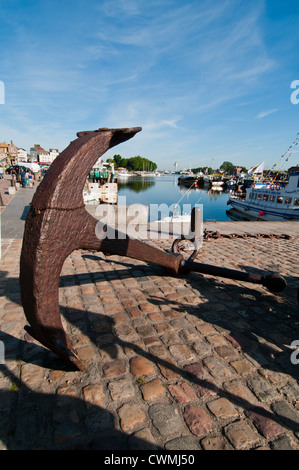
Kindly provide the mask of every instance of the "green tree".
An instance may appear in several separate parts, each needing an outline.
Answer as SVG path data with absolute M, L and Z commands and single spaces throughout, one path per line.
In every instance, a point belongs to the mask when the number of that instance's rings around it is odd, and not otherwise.
M 121 158 L 120 162 L 119 160 L 119 164 L 118 166 L 120 167 L 127 168 L 127 165 L 128 159 L 124 158 Z
M 118 155 L 114 155 L 113 160 L 116 167 L 122 166 L 120 164 L 120 163 L 122 159 L 121 155 L 117 154 Z
M 138 156 L 128 158 L 124 158 L 119 155 L 114 155 L 113 159 L 107 159 L 107 162 L 113 162 L 116 168 L 121 167 L 123 167 L 129 170 L 134 171 L 155 171 L 157 168 L 157 164 L 154 162 L 138 155 Z
M 220 169 L 224 170 L 227 173 L 231 173 L 234 167 L 234 164 L 230 162 L 226 161 L 224 161 L 222 165 L 221 164 Z

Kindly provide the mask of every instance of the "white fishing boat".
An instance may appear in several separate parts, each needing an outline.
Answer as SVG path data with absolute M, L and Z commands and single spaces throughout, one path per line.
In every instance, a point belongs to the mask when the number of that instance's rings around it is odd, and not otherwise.
M 142 172 L 141 172 L 140 176 L 144 178 L 152 178 L 156 176 L 156 173 L 154 172 L 150 172 L 144 171 Z
M 246 189 L 246 196 L 243 198 L 237 195 L 231 194 L 227 203 L 240 213 L 258 218 L 260 220 L 299 220 L 299 166 L 289 168 L 289 178 L 288 183 L 284 186 L 274 183 L 266 183 L 252 184 L 252 186 Z
M 160 220 L 155 221 L 157 222 L 172 223 L 183 223 L 187 222 L 190 223 L 191 221 L 191 214 L 184 214 L 180 215 L 172 215 L 165 217 Z
M 89 183 L 87 182 L 83 190 L 83 198 L 84 204 L 97 204 L 105 202 L 106 203 L 111 203 L 115 204 L 117 201 L 118 187 L 116 183 L 106 183 L 100 186 L 98 183 Z
M 117 173 L 117 178 L 120 180 L 125 180 L 131 177 L 132 175 L 131 173 L 124 169 L 119 170 L 118 168 Z
M 214 191 L 223 191 L 223 186 L 224 182 L 222 181 L 212 181 L 211 184 L 211 190 Z

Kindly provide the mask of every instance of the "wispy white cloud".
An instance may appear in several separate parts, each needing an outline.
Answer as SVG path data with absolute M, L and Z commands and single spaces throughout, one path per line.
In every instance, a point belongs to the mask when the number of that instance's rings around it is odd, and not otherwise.
M 274 109 L 272 109 L 265 111 L 260 112 L 256 117 L 256 119 L 261 119 L 268 116 L 269 115 L 270 115 L 277 112 L 279 110 L 276 108 Z
M 107 127 L 143 126 L 143 131 L 133 143 L 156 154 L 156 158 L 170 154 L 179 160 L 179 152 L 196 156 L 197 152 L 208 152 L 211 139 L 215 148 L 222 148 L 225 139 L 239 128 L 243 128 L 245 133 L 261 119 L 282 109 L 271 89 L 273 70 L 279 71 L 279 58 L 273 54 L 272 43 L 268 42 L 265 0 L 253 0 L 247 3 L 240 0 L 189 0 L 185 3 L 178 0 L 91 0 L 87 5 L 81 0 L 76 3 L 52 1 L 59 9 L 59 16 L 49 2 L 41 2 L 37 14 L 33 7 L 14 12 L 11 35 L 15 48 L 6 42 L 0 53 L 0 58 L 5 76 L 0 76 L 6 86 L 6 107 L 4 129 L 24 129 L 24 140 L 37 129 L 41 136 L 57 134 L 57 141 L 48 146 L 60 147 L 79 130 Z M 6 19 L 9 12 L 6 5 Z M 22 23 L 24 10 L 26 14 Z
M 217 109 L 227 103 L 250 94 L 249 86 L 253 86 L 274 67 L 274 62 L 267 54 L 259 21 L 262 14 L 261 3 L 255 2 L 253 6 L 239 8 L 241 3 L 236 0 L 215 3 L 201 2 L 200 7 L 195 1 L 182 5 L 174 1 L 166 2 L 167 8 L 162 9 L 159 3 L 159 12 L 150 4 L 142 2 L 133 2 L 127 10 L 123 1 L 115 3 L 120 11 L 116 22 L 107 21 L 105 15 L 98 20 L 98 26 L 94 38 L 96 43 L 103 47 L 110 47 L 117 51 L 112 60 L 106 59 L 111 66 L 106 72 L 105 83 L 107 91 L 112 88 L 115 79 L 114 74 L 118 67 L 123 77 L 131 78 L 132 87 L 123 86 L 121 90 L 121 101 L 130 108 L 130 99 L 142 98 L 143 106 L 152 112 L 154 104 L 157 109 L 157 121 L 161 122 L 159 103 L 162 101 L 167 103 L 163 120 L 173 120 L 177 114 L 186 117 Z M 101 11 L 112 16 L 111 11 L 104 2 Z M 103 74 L 99 81 L 103 82 Z M 133 69 L 135 74 L 129 74 Z M 115 109 L 112 102 L 111 109 Z

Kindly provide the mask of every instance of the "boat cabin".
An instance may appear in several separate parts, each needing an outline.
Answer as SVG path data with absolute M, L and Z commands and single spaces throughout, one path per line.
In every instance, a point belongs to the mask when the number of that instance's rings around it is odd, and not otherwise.
M 250 202 L 251 204 L 268 207 L 298 208 L 299 212 L 299 167 L 292 167 L 289 171 L 289 182 L 284 188 L 279 184 L 271 183 L 260 184 L 256 186 L 254 185 L 247 190 L 246 198 L 246 202 Z
M 239 211 L 252 216 L 256 216 L 265 220 L 275 220 L 288 219 L 299 220 L 299 166 L 289 168 L 289 181 L 285 186 L 279 183 L 263 183 L 259 182 L 246 189 L 246 196 L 245 200 L 237 196 L 231 195 L 228 202 L 230 204 Z

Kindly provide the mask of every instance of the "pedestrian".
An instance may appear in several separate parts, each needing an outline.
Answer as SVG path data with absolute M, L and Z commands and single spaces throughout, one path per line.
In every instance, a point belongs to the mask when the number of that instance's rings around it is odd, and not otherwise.
M 1 165 L 0 170 L 0 179 L 3 179 L 3 168 Z
M 29 173 L 27 169 L 25 175 L 26 183 L 26 187 L 28 185 Z
M 16 187 L 16 171 L 14 168 L 11 172 L 12 179 L 11 184 L 13 187 Z
M 28 176 L 28 187 L 33 188 L 33 176 L 31 171 L 29 171 Z
M 20 174 L 21 176 L 21 182 L 22 188 L 26 188 L 27 183 L 26 174 L 25 170 L 22 170 Z

